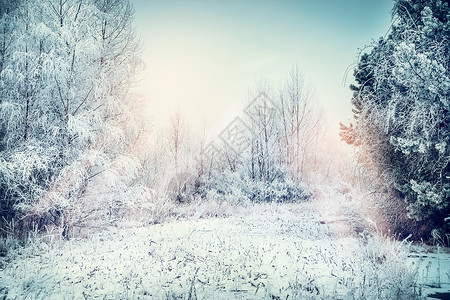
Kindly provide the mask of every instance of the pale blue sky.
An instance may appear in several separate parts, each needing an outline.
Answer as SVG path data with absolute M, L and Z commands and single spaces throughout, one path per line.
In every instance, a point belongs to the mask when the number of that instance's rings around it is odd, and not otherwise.
M 201 0 L 191 1 L 164 1 L 132 0 L 136 10 L 135 26 L 144 46 L 143 58 L 147 68 L 141 84 L 149 93 L 152 104 L 152 112 L 155 122 L 163 122 L 175 109 L 179 109 L 188 121 L 194 125 L 201 124 L 204 119 L 212 126 L 225 122 L 239 112 L 241 103 L 246 100 L 249 88 L 253 88 L 258 80 L 269 80 L 275 91 L 295 64 L 314 87 L 317 102 L 324 110 L 333 126 L 338 127 L 338 121 L 347 122 L 350 118 L 350 93 L 348 86 L 352 79 L 352 71 L 344 83 L 345 70 L 357 59 L 358 50 L 386 33 L 390 25 L 391 0 L 353 0 L 237 1 Z

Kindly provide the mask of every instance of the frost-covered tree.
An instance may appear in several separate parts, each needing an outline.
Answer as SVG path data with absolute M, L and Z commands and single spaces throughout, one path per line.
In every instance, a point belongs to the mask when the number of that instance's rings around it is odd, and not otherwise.
M 131 24 L 133 17 L 133 9 L 128 0 L 56 0 L 42 1 L 20 0 L 14 10 L 5 10 L 2 15 L 0 37 L 0 126 L 3 150 L 0 154 L 0 175 L 3 192 L 2 208 L 7 210 L 6 216 L 10 218 L 15 214 L 26 215 L 43 223 L 52 222 L 65 230 L 105 209 L 112 217 L 113 210 L 120 206 L 124 190 L 131 190 L 133 176 L 139 167 L 127 153 L 128 144 L 133 137 L 128 131 L 130 117 L 128 112 L 131 106 L 130 88 L 134 75 L 141 63 L 137 55 L 138 45 Z M 103 184 L 98 183 L 101 177 Z
M 355 120 L 352 126 L 342 126 L 341 137 L 349 143 L 359 146 L 361 158 L 369 165 L 378 172 L 408 205 L 409 216 L 437 227 L 446 228 L 445 219 L 450 213 L 449 201 L 450 197 L 450 114 L 449 110 L 450 94 L 450 16 L 449 1 L 398 0 L 394 3 L 392 28 L 387 36 L 374 43 L 371 53 L 362 55 L 354 74 L 357 85 L 350 86 L 354 93 L 352 101 Z
M 279 112 L 275 105 L 275 100 L 271 99 L 270 89 L 268 83 L 261 83 L 255 94 L 250 100 L 247 110 L 248 116 L 247 121 L 251 133 L 247 139 L 249 153 L 247 167 L 253 180 L 267 182 L 271 182 L 276 179 L 280 162 L 280 153 L 278 145 L 278 139 L 280 130 L 279 117 Z
M 289 73 L 288 79 L 280 92 L 280 96 L 277 102 L 280 110 L 280 115 L 279 119 L 281 132 L 280 146 L 283 150 L 282 155 L 283 159 L 283 163 L 290 167 L 291 174 L 296 178 L 301 178 L 305 172 L 305 166 L 308 162 L 308 154 L 314 151 L 312 144 L 319 136 L 321 118 L 317 113 L 313 101 L 313 89 L 302 76 L 297 68 L 293 68 Z

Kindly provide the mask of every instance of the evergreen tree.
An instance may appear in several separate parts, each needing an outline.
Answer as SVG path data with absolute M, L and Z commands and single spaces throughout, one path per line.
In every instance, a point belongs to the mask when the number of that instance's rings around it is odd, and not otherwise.
M 361 158 L 389 183 L 407 203 L 409 216 L 416 219 L 429 222 L 432 227 L 448 230 L 445 220 L 450 212 L 449 202 L 450 198 L 450 115 L 449 111 L 450 93 L 450 16 L 449 1 L 419 0 L 395 0 L 393 12 L 393 26 L 386 38 L 382 38 L 374 44 L 370 54 L 363 54 L 354 73 L 356 84 L 349 87 L 354 91 L 353 100 L 354 124 L 347 126 L 341 125 L 341 138 L 350 144 L 359 146 Z

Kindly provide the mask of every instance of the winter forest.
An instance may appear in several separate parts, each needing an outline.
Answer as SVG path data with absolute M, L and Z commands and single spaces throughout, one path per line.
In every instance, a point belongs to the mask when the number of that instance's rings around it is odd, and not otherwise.
M 0 299 L 398 299 L 450 299 L 450 4 L 448 0 L 392 0 L 390 22 L 382 37 L 364 36 L 368 44 L 354 49 L 355 61 L 348 61 L 347 105 L 352 117 L 331 123 L 316 99 L 315 87 L 295 59 L 281 78 L 242 83 L 249 87 L 233 117 L 212 134 L 207 124 L 195 127 L 181 109 L 172 112 L 161 127 L 155 117 L 158 100 L 139 88 L 144 70 L 154 66 L 145 64 L 142 53 L 147 41 L 140 37 L 135 22 L 136 10 L 132 0 L 0 0 Z

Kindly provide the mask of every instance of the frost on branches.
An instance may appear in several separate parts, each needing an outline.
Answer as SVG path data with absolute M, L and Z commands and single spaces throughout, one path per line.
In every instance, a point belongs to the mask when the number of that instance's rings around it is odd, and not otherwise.
M 26 220 L 38 221 L 40 226 L 55 225 L 62 229 L 64 234 L 73 226 L 84 226 L 90 219 L 100 216 L 107 221 L 114 220 L 123 206 L 147 192 L 145 188 L 139 187 L 133 178 L 139 165 L 131 155 L 127 155 L 127 145 L 133 137 L 127 128 L 127 113 L 131 106 L 130 85 L 133 76 L 141 63 L 137 55 L 138 45 L 133 31 L 130 27 L 134 11 L 127 0 L 66 0 L 35 1 L 23 0 L 11 2 L 2 6 L 0 25 L 0 178 L 1 215 L 10 219 L 16 217 Z M 125 191 L 124 186 L 136 192 L 131 195 Z
M 353 127 L 342 126 L 341 137 L 349 143 L 360 146 L 360 153 L 366 163 L 370 162 L 377 170 L 408 204 L 408 215 L 416 220 L 428 222 L 431 226 L 449 232 L 445 219 L 450 213 L 449 201 L 450 197 L 450 153 L 449 149 L 450 129 L 450 115 L 449 111 L 450 93 L 450 11 L 448 1 L 435 1 L 397 0 L 394 6 L 393 25 L 389 35 L 374 44 L 371 53 L 362 55 L 354 77 L 359 86 L 350 86 L 354 93 L 352 102 L 354 106 L 355 120 Z

